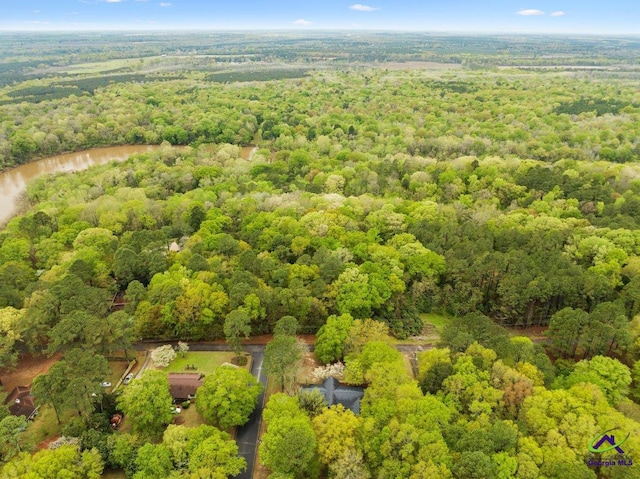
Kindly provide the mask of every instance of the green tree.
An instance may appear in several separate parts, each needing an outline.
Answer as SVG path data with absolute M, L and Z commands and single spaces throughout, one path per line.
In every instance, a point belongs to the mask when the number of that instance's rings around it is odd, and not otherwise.
M 238 446 L 227 433 L 213 429 L 206 438 L 194 447 L 190 454 L 188 468 L 195 477 L 227 478 L 236 476 L 246 469 L 246 460 L 238 456 Z
M 132 381 L 119 397 L 117 402 L 118 406 L 131 421 L 135 431 L 145 435 L 152 436 L 159 434 L 165 426 L 171 422 L 173 418 L 171 411 L 172 398 L 169 392 L 169 384 L 166 374 L 161 371 L 146 370 L 140 378 Z
M 348 336 L 345 345 L 345 354 L 352 353 L 360 353 L 365 345 L 371 342 L 383 342 L 388 344 L 392 344 L 392 339 L 389 333 L 389 326 L 380 321 L 367 318 L 365 319 L 356 319 L 353 323 L 349 330 Z
M 458 478 L 481 479 L 495 476 L 494 466 L 491 460 L 491 458 L 481 451 L 467 451 L 462 453 L 459 460 L 454 464 L 453 469 L 454 476 Z
M 327 401 L 323 393 L 318 388 L 312 388 L 314 389 L 306 390 L 300 389 L 297 394 L 298 404 L 299 408 L 307 413 L 312 419 L 322 413 L 328 407 Z
M 116 434 L 109 436 L 108 440 L 110 452 L 110 459 L 111 465 L 115 468 L 123 468 L 129 478 L 135 471 L 135 460 L 139 446 L 137 436 L 124 433 L 125 434 Z
M 356 450 L 348 449 L 334 462 L 329 465 L 329 471 L 334 479 L 369 479 L 371 475 L 366 466 L 362 453 Z
M 94 411 L 96 406 L 102 399 L 103 391 L 99 384 L 109 375 L 109 368 L 106 359 L 90 350 L 72 349 L 66 353 L 63 359 L 54 364 L 46 374 L 38 376 L 34 381 L 33 392 L 37 402 L 41 404 L 49 404 L 53 407 L 58 419 L 61 412 L 66 409 L 72 408 L 89 423 L 91 415 Z
M 251 332 L 251 319 L 247 313 L 247 312 L 242 309 L 236 309 L 226 315 L 224 325 L 224 332 L 227 343 L 234 351 L 237 358 L 240 358 L 242 353 L 242 348 L 241 337 L 248 338 Z
M 295 317 L 291 316 L 284 316 L 278 320 L 274 328 L 274 336 L 284 335 L 289 336 L 295 336 L 298 330 L 299 325 L 298 321 Z
M 0 476 L 7 479 L 30 478 L 34 479 L 75 478 L 100 479 L 103 469 L 103 462 L 97 450 L 88 450 L 81 453 L 77 446 L 64 445 L 56 449 L 48 449 L 42 450 L 33 455 L 22 453 L 17 456 L 0 470 Z
M 134 280 L 129 283 L 126 289 L 125 298 L 127 302 L 125 306 L 125 311 L 129 314 L 135 313 L 137 307 L 140 302 L 145 299 L 146 295 L 146 290 L 144 286 L 140 281 Z
M 321 462 L 326 465 L 330 465 L 348 453 L 349 450 L 358 450 L 357 437 L 361 424 L 360 419 L 351 411 L 339 404 L 326 409 L 313 419 L 312 423 L 318 444 L 318 453 Z
M 26 420 L 23 416 L 8 416 L 0 420 L 0 454 L 1 462 L 6 462 L 25 449 L 24 439 L 22 434 L 26 429 L 28 424 Z
M 66 393 L 68 381 L 63 367 L 54 365 L 50 369 L 47 374 L 38 375 L 34 380 L 32 386 L 32 393 L 38 406 L 45 405 L 50 405 L 54 410 L 58 424 L 61 424 L 60 414 L 64 409 L 69 398 L 66 397 Z
M 211 374 L 206 377 L 202 386 L 198 389 L 196 403 L 198 411 L 207 422 L 224 429 L 245 424 L 256 405 L 258 397 L 262 390 L 262 386 L 247 370 L 229 366 L 220 366 Z
M 582 360 L 576 364 L 573 371 L 565 378 L 559 378 L 558 381 L 563 387 L 568 388 L 579 383 L 586 382 L 594 384 L 601 388 L 603 392 L 612 404 L 616 404 L 627 396 L 631 382 L 631 373 L 629 368 L 616 359 L 602 356 L 595 356 L 590 360 Z
M 441 333 L 441 341 L 442 345 L 448 347 L 453 351 L 464 351 L 472 344 L 476 342 L 495 351 L 499 357 L 509 357 L 512 353 L 512 348 L 508 333 L 506 329 L 496 324 L 488 317 L 480 313 L 470 313 L 463 317 L 454 318 L 446 324 Z
M 317 441 L 310 420 L 306 415 L 300 413 L 292 417 L 285 417 L 273 420 L 268 425 L 260 446 L 260 459 L 272 472 L 290 474 L 296 478 L 303 479 L 317 477 L 317 472 L 314 473 L 314 462 L 317 461 L 316 456 Z
M 170 451 L 164 444 L 156 444 L 146 443 L 138 449 L 135 462 L 137 472 L 133 475 L 133 479 L 144 479 L 167 478 L 174 468 Z
M 17 352 L 14 347 L 16 342 L 20 340 L 20 321 L 24 315 L 24 310 L 18 310 L 10 306 L 0 309 L 0 367 L 12 367 L 16 364 L 17 358 Z
M 267 374 L 273 378 L 277 385 L 281 388 L 289 387 L 294 383 L 296 375 L 303 357 L 304 351 L 303 345 L 293 336 L 283 335 L 276 335 L 266 346 L 263 366 Z
M 326 322 L 319 330 L 316 336 L 315 349 L 315 356 L 324 364 L 343 360 L 347 339 L 349 336 L 349 332 L 353 324 L 353 318 L 348 313 L 340 316 L 333 315 L 328 317 Z

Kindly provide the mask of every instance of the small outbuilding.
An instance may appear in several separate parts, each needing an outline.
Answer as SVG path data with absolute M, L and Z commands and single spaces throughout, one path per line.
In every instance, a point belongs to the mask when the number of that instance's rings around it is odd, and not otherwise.
M 169 373 L 168 378 L 170 389 L 170 393 L 175 402 L 183 402 L 195 398 L 197 389 L 203 384 L 204 379 L 204 375 L 200 373 Z
M 37 414 L 38 409 L 35 405 L 34 398 L 31 393 L 31 386 L 16 386 L 10 393 L 3 403 L 8 406 L 10 413 L 15 416 L 23 416 L 28 420 L 33 419 Z

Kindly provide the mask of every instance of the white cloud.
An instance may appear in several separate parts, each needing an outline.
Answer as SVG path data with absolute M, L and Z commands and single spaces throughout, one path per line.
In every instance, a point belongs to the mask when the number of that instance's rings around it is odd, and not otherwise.
M 518 15 L 527 16 L 539 16 L 544 15 L 544 12 L 540 10 L 536 9 L 525 9 L 517 12 Z
M 349 7 L 351 10 L 365 12 L 370 12 L 378 10 L 380 10 L 379 8 L 361 4 L 354 4 Z
M 173 4 L 166 2 L 163 2 L 159 3 L 160 7 L 169 7 Z
M 561 17 L 566 15 L 567 14 L 563 11 L 555 11 L 551 13 L 550 16 L 555 17 Z
M 312 22 L 304 19 L 300 19 L 293 21 L 293 24 L 298 25 L 308 25 L 312 24 Z
M 107 3 L 120 3 L 124 0 L 106 0 Z

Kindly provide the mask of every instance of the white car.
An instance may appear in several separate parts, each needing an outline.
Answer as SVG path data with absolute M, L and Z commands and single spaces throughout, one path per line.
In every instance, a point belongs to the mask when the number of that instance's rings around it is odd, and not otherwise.
M 130 373 L 126 375 L 123 381 L 123 384 L 128 385 L 134 377 L 134 374 L 132 373 Z
M 112 386 L 111 382 L 107 381 L 105 381 L 101 383 L 101 386 L 107 388 Z

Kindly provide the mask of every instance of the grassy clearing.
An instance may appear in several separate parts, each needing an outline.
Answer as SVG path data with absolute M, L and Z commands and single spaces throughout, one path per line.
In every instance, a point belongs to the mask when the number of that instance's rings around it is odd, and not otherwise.
M 421 313 L 420 316 L 422 320 L 425 327 L 433 326 L 438 334 L 441 333 L 445 325 L 449 322 L 450 318 L 446 316 L 435 313 Z
M 192 403 L 188 409 L 182 409 L 181 413 L 176 415 L 174 420 L 175 424 L 183 425 L 186 427 L 196 427 L 205 424 L 204 420 L 197 411 L 195 403 Z
M 33 444 L 35 446 L 48 439 L 60 434 L 62 426 L 68 422 L 73 415 L 69 410 L 61 415 L 62 424 L 58 424 L 57 421 L 54 410 L 48 406 L 43 406 L 38 409 L 38 414 L 33 422 L 28 427 L 24 433 L 24 437 L 27 443 Z
M 402 353 L 403 363 L 404 361 L 405 368 L 410 379 L 415 379 L 414 371 L 413 370 L 411 357 L 413 354 L 406 353 Z
M 127 361 L 123 360 L 121 361 L 109 361 L 109 366 L 111 373 L 106 380 L 112 383 L 114 386 L 122 376 L 127 368 L 129 364 Z M 106 391 L 111 392 L 113 386 L 109 388 L 105 388 Z
M 225 363 L 230 363 L 235 355 L 233 352 L 219 352 L 189 352 L 183 357 L 179 356 L 167 367 L 162 370 L 168 372 L 198 372 L 206 375 L 211 373 L 218 367 Z M 193 365 L 197 368 L 195 370 L 187 369 L 187 365 Z
M 74 74 L 90 74 L 103 73 L 130 67 L 142 65 L 140 59 L 131 58 L 133 59 L 117 59 L 100 62 L 83 63 L 69 66 L 66 70 L 67 73 Z

